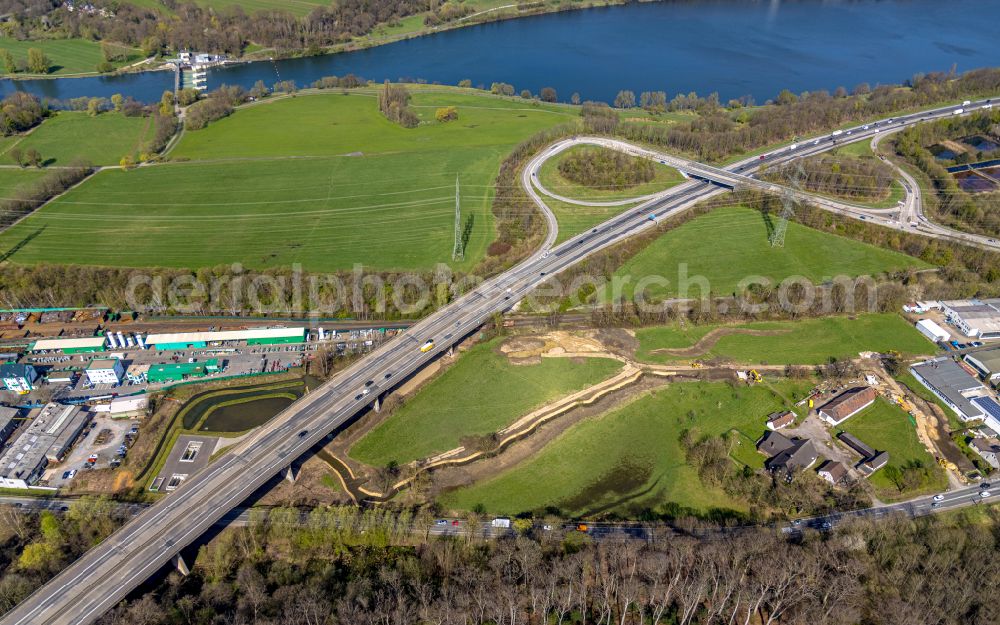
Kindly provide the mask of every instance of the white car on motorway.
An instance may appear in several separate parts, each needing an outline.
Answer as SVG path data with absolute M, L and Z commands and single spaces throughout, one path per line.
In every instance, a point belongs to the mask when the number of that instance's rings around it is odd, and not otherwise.
M 940 494 L 933 496 L 933 501 L 938 502 L 938 501 L 942 501 L 944 499 L 944 495 Z
M 982 498 L 986 498 L 991 496 L 991 492 L 988 490 L 984 490 L 980 492 L 980 497 Z

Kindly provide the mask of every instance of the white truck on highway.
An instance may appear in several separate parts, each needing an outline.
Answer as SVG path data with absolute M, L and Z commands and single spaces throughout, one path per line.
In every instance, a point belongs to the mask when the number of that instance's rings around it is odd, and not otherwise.
M 511 526 L 511 519 L 504 517 L 496 517 L 491 522 L 491 527 L 501 529 L 509 529 Z
M 832 137 L 835 137 L 840 135 L 844 132 L 841 130 L 834 130 L 831 134 Z
M 964 113 L 964 108 L 958 108 L 953 111 L 953 115 L 959 115 Z

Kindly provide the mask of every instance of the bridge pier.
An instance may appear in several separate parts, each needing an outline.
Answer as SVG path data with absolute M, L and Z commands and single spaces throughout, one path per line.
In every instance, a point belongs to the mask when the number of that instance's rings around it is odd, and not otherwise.
M 177 553 L 171 560 L 172 565 L 176 568 L 181 575 L 186 577 L 186 576 L 190 575 L 190 570 L 184 559 L 181 553 Z
M 299 471 L 293 465 L 289 465 L 284 471 L 284 478 L 289 482 L 293 484 L 296 482 L 298 475 Z
M 373 404 L 373 409 L 376 413 L 380 412 L 382 403 L 382 394 L 377 394 L 375 400 Z

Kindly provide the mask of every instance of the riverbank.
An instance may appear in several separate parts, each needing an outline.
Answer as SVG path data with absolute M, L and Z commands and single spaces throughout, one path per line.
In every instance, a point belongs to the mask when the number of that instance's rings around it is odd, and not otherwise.
M 622 5 L 627 4 L 628 0 L 591 0 L 584 2 L 573 0 L 543 0 L 536 2 L 511 3 L 507 0 L 468 0 L 479 9 L 474 13 L 434 26 L 426 26 L 425 20 L 434 13 L 426 11 L 406 17 L 396 25 L 379 24 L 367 35 L 357 37 L 347 43 L 322 47 L 312 53 L 307 49 L 293 50 L 280 50 L 269 47 L 259 47 L 252 43 L 248 44 L 243 54 L 230 60 L 228 64 L 251 63 L 328 56 L 370 49 L 390 44 L 482 24 L 562 12 Z M 0 79 L 19 81 L 79 78 L 109 77 L 173 69 L 161 58 L 150 57 L 119 68 L 112 72 L 85 72 L 59 73 L 55 71 L 46 74 L 30 73 L 0 73 Z M 71 40 L 27 40 L 18 43 L 24 45 L 41 45 L 47 42 L 72 41 Z M 637 0 L 642 3 L 658 2 L 661 0 Z

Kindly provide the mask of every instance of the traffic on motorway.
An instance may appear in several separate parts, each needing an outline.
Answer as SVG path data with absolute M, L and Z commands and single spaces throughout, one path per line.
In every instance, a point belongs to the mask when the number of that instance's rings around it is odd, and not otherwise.
M 530 178 L 550 152 L 535 157 L 525 169 L 522 183 L 545 217 L 550 229 L 541 249 L 507 272 L 489 280 L 414 326 L 399 338 L 390 341 L 304 397 L 189 480 L 184 486 L 149 508 L 75 562 L 0 620 L 3 625 L 28 624 L 82 625 L 94 621 L 270 479 L 290 466 L 291 462 L 345 424 L 400 382 L 484 324 L 493 314 L 506 312 L 520 299 L 547 279 L 594 253 L 655 226 L 659 220 L 683 212 L 695 204 L 738 184 L 762 184 L 749 176 L 761 162 L 778 162 L 839 146 L 832 135 L 825 141 L 792 145 L 718 169 L 688 162 L 681 169 L 700 178 L 686 182 L 553 248 L 558 230 L 555 216 L 541 200 Z M 888 125 L 903 126 L 955 113 L 956 107 L 947 107 L 846 129 L 855 140 L 862 140 Z M 980 245 L 979 237 L 969 236 L 963 242 Z M 985 101 L 967 104 L 958 115 L 970 107 L 990 104 Z M 956 237 L 944 232 L 924 232 L 930 236 Z M 88 579 L 101 579 L 101 584 L 78 583 Z M 819 522 L 834 524 L 838 518 L 832 516 Z

